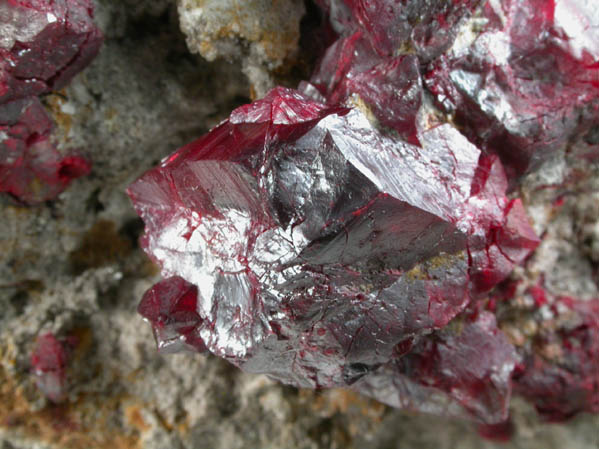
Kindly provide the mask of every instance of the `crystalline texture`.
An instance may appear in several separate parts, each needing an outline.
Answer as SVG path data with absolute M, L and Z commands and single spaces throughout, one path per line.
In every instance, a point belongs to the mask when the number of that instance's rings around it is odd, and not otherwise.
M 451 45 L 457 33 L 458 26 L 463 19 L 467 17 L 483 2 L 476 0 L 447 1 L 443 0 L 320 0 L 320 2 L 329 12 L 333 26 L 338 32 L 345 34 L 359 28 L 364 30 L 368 39 L 379 54 L 383 56 L 394 55 L 398 49 L 412 47 L 421 59 L 426 61 L 439 55 Z
M 599 119 L 599 49 L 593 37 L 599 27 L 599 15 L 591 2 L 571 0 L 511 0 L 503 2 L 489 2 L 484 10 L 484 18 L 488 21 L 482 32 L 467 48 L 457 48 L 433 62 L 426 77 L 426 85 L 436 96 L 439 105 L 456 116 L 456 120 L 467 127 L 469 137 L 484 149 L 499 154 L 511 173 L 519 175 L 535 168 L 565 144 L 576 133 L 582 132 Z
M 99 30 L 92 22 L 92 2 L 88 0 L 59 0 L 51 2 L 40 0 L 7 0 L 0 5 L 0 104 L 16 99 L 36 95 L 63 88 L 72 77 L 86 66 L 96 56 L 102 41 L 102 36 Z
M 62 156 L 50 141 L 50 134 L 53 128 L 53 124 L 36 96 L 0 105 L 0 192 L 6 192 L 26 203 L 35 203 L 53 198 L 65 188 L 75 178 L 89 173 L 90 165 L 88 161 L 76 155 Z
M 229 119 L 202 138 L 182 148 L 131 186 L 129 193 L 147 228 L 141 244 L 169 278 L 148 291 L 139 311 L 153 324 L 158 341 L 189 348 L 196 344 L 250 372 L 265 373 L 284 382 L 305 387 L 350 386 L 383 399 L 370 385 L 387 381 L 387 392 L 415 409 L 428 410 L 440 396 L 459 414 L 492 423 L 505 418 L 510 376 L 515 360 L 512 348 L 500 337 L 485 343 L 499 332 L 490 316 L 467 326 L 476 337 L 460 337 L 448 331 L 431 340 L 421 338 L 444 327 L 474 299 L 509 274 L 512 266 L 522 260 L 537 242 L 518 201 L 505 198 L 506 180 L 498 158 L 486 158 L 454 128 L 445 124 L 418 132 L 418 145 L 380 133 L 359 110 L 323 104 L 293 90 L 277 88 L 261 100 L 234 110 Z M 466 373 L 450 360 L 454 357 L 477 357 L 477 372 Z M 411 388 L 393 383 L 396 376 L 405 377 Z M 412 346 L 411 358 L 401 357 Z
M 507 408 L 511 391 L 510 377 L 517 359 L 514 348 L 496 326 L 495 317 L 486 311 L 478 316 L 468 317 L 460 326 L 449 327 L 439 332 L 432 338 L 422 340 L 403 357 L 394 358 L 391 362 L 371 375 L 361 378 L 354 388 L 392 406 L 448 416 L 468 417 L 468 414 L 483 416 L 490 422 L 503 422 L 507 417 Z
M 416 132 L 416 117 L 422 102 L 422 89 L 418 59 L 413 55 L 383 58 L 376 53 L 370 43 L 363 37 L 363 33 L 359 31 L 348 37 L 339 39 L 328 49 L 313 76 L 311 82 L 330 103 L 337 104 L 346 101 L 351 95 L 357 95 L 369 108 L 382 125 L 395 130 L 412 143 L 417 143 Z
M 138 308 L 138 313 L 152 323 L 159 350 L 164 353 L 175 352 L 185 349 L 194 349 L 199 352 L 206 350 L 201 337 L 193 334 L 202 319 L 197 313 L 197 288 L 183 279 L 175 276 L 161 281 L 147 291 Z
M 53 125 L 36 96 L 64 87 L 71 78 L 88 64 L 98 52 L 102 41 L 102 34 L 92 21 L 92 3 L 88 0 L 59 0 L 51 2 L 39 0 L 8 0 L 0 3 L 0 192 L 6 192 L 24 203 L 32 204 L 54 198 L 75 178 L 90 173 L 90 163 L 84 159 L 74 155 L 62 156 L 49 139 Z

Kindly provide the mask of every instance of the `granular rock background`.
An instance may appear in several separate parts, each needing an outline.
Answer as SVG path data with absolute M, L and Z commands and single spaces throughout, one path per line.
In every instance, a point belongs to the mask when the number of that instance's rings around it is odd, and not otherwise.
M 75 148 L 95 163 L 90 176 L 75 181 L 57 200 L 32 209 L 16 206 L 5 196 L 0 202 L 0 448 L 195 448 L 544 448 L 598 449 L 598 416 L 581 415 L 563 425 L 541 423 L 532 408 L 516 398 L 512 406 L 516 432 L 513 441 L 504 446 L 480 439 L 473 424 L 399 412 L 351 393 L 338 390 L 319 392 L 292 389 L 260 376 L 244 374 L 216 357 L 192 355 L 159 356 L 154 348 L 150 329 L 134 311 L 144 291 L 158 280 L 158 271 L 136 245 L 142 228 L 124 192 L 127 185 L 173 150 L 217 124 L 235 107 L 264 92 L 281 64 L 302 64 L 301 51 L 295 50 L 300 15 L 307 9 L 302 2 L 289 0 L 288 39 L 265 42 L 268 36 L 242 23 L 227 34 L 196 35 L 191 25 L 180 32 L 178 9 L 219 2 L 152 0 L 97 0 L 95 18 L 107 38 L 98 58 L 64 90 L 43 98 L 57 124 L 56 143 L 63 150 Z M 552 192 L 537 187 L 560 183 L 568 173 L 562 154 L 524 182 L 524 196 L 538 231 L 545 232 L 545 241 L 529 265 L 514 276 L 534 280 L 535 273 L 551 271 L 549 280 L 556 290 L 578 296 L 597 297 L 596 283 L 599 243 L 597 167 L 579 167 L 587 172 L 556 217 L 543 207 Z M 68 371 L 68 400 L 58 405 L 50 403 L 36 390 L 28 359 L 37 335 L 47 332 L 76 341 Z M 282 16 L 276 8 L 268 18 L 262 1 L 254 11 L 240 0 L 222 3 L 246 6 L 241 20 L 273 27 Z M 210 62 L 188 51 L 185 38 L 193 51 L 203 52 L 209 39 L 216 50 L 208 55 Z

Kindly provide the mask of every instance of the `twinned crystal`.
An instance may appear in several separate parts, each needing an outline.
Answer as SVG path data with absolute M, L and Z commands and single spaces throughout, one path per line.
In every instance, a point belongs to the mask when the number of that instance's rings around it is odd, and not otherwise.
M 595 44 L 563 17 L 580 17 L 591 31 L 599 26 L 599 19 L 586 2 L 519 0 L 503 1 L 319 0 L 338 37 L 321 57 L 311 78 L 296 89 L 274 88 L 264 98 L 234 110 L 228 118 L 201 138 L 181 148 L 130 186 L 129 195 L 146 226 L 141 246 L 161 268 L 165 279 L 148 290 L 137 310 L 152 324 L 160 351 L 209 351 L 252 373 L 263 373 L 291 385 L 314 388 L 348 387 L 396 407 L 478 420 L 483 435 L 502 439 L 509 434 L 508 405 L 513 387 L 549 414 L 568 416 L 581 410 L 596 411 L 596 319 L 590 318 L 575 329 L 565 328 L 550 338 L 569 348 L 561 365 L 539 359 L 532 348 L 516 348 L 497 324 L 491 291 L 531 254 L 539 242 L 515 189 L 519 177 L 564 146 L 573 133 L 586 131 L 597 122 L 598 60 Z M 555 402 L 572 392 L 568 405 L 560 409 Z
M 53 125 L 37 96 L 62 88 L 96 56 L 102 41 L 102 34 L 92 21 L 93 3 L 89 0 L 8 0 L 0 3 L 0 192 L 6 192 L 25 203 L 35 203 L 54 198 L 59 193 L 75 178 L 86 174 L 92 169 L 88 161 L 77 155 L 61 155 L 49 138 Z

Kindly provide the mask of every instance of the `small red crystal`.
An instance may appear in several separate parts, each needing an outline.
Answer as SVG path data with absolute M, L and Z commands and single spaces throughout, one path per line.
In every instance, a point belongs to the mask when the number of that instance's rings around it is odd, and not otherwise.
M 66 380 L 67 354 L 64 345 L 51 333 L 47 333 L 37 337 L 33 351 L 31 354 L 31 365 L 37 386 L 42 393 L 50 400 L 54 402 L 59 402 L 65 399 L 67 385 Z
M 91 169 L 90 163 L 83 158 L 75 155 L 62 156 L 50 140 L 53 124 L 39 100 L 35 96 L 0 105 L 0 192 L 9 193 L 23 202 L 31 204 L 51 199 L 64 190 L 73 179 L 88 174 Z
M 93 4 L 91 0 L 59 0 L 50 2 L 45 0 L 8 0 L 0 4 L 0 13 L 2 32 L 0 39 L 0 104 L 16 99 L 34 96 L 65 87 L 69 80 L 91 62 L 98 52 L 102 42 L 102 34 L 92 21 L 93 13 Z
M 197 287 L 176 276 L 161 281 L 147 291 L 138 307 L 138 313 L 152 323 L 159 350 L 164 353 L 180 351 L 188 346 L 198 352 L 207 350 L 200 336 L 194 334 L 194 330 L 201 323 L 201 319 L 197 312 Z

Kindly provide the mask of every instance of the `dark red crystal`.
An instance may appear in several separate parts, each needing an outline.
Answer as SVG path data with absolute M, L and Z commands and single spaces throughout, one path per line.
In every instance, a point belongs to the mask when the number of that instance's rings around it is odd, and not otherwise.
M 91 0 L 59 0 L 50 2 L 43 0 L 8 0 L 0 3 L 0 192 L 7 192 L 24 203 L 32 204 L 54 198 L 74 179 L 89 173 L 91 167 L 88 161 L 77 155 L 61 155 L 49 139 L 53 124 L 36 96 L 50 91 L 63 88 L 73 76 L 89 64 L 99 50 L 102 40 L 102 34 L 92 21 L 93 7 Z
M 141 246 L 161 266 L 165 279 L 146 292 L 139 311 L 152 325 L 160 348 L 207 350 L 250 372 L 263 373 L 291 385 L 316 388 L 346 386 L 393 406 L 478 420 L 480 435 L 497 440 L 508 440 L 512 430 L 507 410 L 513 388 L 532 401 L 543 415 L 558 420 L 581 411 L 597 412 L 597 302 L 568 303 L 577 324 L 538 336 L 535 346 L 554 343 L 562 349 L 562 360 L 546 360 L 528 346 L 515 348 L 499 328 L 493 313 L 516 293 L 509 285 L 492 292 L 539 244 L 520 199 L 505 194 L 520 175 L 536 167 L 577 133 L 599 122 L 598 47 L 567 22 L 574 16 L 594 33 L 599 21 L 588 5 L 574 1 L 511 0 L 507 2 L 380 0 L 318 0 L 339 37 L 325 52 L 309 82 L 302 82 L 298 90 L 275 88 L 262 99 L 238 109 L 205 136 L 177 151 L 129 187 L 129 194 L 146 227 Z M 539 308 L 555 304 L 540 286 L 530 293 Z
M 91 168 L 90 163 L 85 159 L 76 155 L 62 156 L 50 140 L 53 124 L 37 97 L 31 97 L 0 105 L 0 192 L 9 193 L 23 202 L 31 204 L 51 199 L 64 190 L 73 179 L 88 174 Z
M 412 143 L 417 143 L 416 117 L 422 102 L 422 89 L 418 59 L 413 55 L 405 55 L 397 57 L 383 58 L 376 53 L 369 42 L 363 38 L 363 32 L 357 32 L 346 38 L 341 38 L 328 49 L 312 78 L 312 82 L 330 103 L 339 105 L 355 94 L 370 107 L 374 115 L 383 126 L 393 129 Z
M 412 48 L 422 61 L 426 61 L 439 55 L 451 45 L 456 35 L 460 22 L 467 17 L 481 4 L 481 0 L 459 0 L 455 1 L 435 0 L 322 0 L 318 1 L 329 12 L 334 28 L 342 34 L 349 34 L 352 30 L 361 29 L 372 45 L 381 56 L 391 56 L 402 48 Z
M 20 98 L 35 96 L 65 87 L 69 80 L 91 62 L 98 52 L 102 42 L 102 34 L 92 21 L 93 4 L 91 0 L 7 0 L 0 4 L 0 27 L 2 31 L 0 39 L 0 104 Z
M 202 353 L 206 349 L 200 336 L 195 335 L 195 329 L 201 324 L 201 319 L 197 312 L 197 287 L 176 276 L 159 282 L 146 292 L 138 308 L 138 313 L 152 323 L 159 350 L 164 353 L 180 351 L 188 347 Z
M 599 119 L 599 49 L 595 32 L 599 23 L 591 3 L 574 0 L 509 0 L 487 3 L 482 16 L 488 21 L 482 32 L 468 47 L 451 51 L 432 62 L 425 78 L 426 87 L 435 94 L 439 106 L 455 115 L 456 121 L 464 125 L 469 137 L 485 150 L 499 154 L 511 173 L 520 175 L 537 167 L 565 144 L 574 135 L 582 132 Z
M 511 373 L 518 359 L 513 347 L 496 325 L 495 317 L 486 311 L 477 316 L 448 327 L 419 342 L 406 355 L 394 359 L 368 376 L 364 376 L 352 387 L 387 404 L 397 407 L 448 416 L 470 417 L 474 416 L 488 423 L 503 423 L 508 417 L 508 409 L 511 392 Z
M 162 342 L 166 322 L 178 339 L 196 319 L 193 331 L 212 353 L 223 356 L 248 371 L 266 373 L 285 382 L 301 386 L 322 387 L 343 386 L 385 374 L 384 365 L 411 373 L 394 348 L 445 326 L 483 290 L 470 280 L 481 270 L 492 270 L 491 279 L 502 280 L 537 242 L 523 214 L 511 212 L 520 204 L 505 198 L 506 181 L 497 158 L 491 164 L 453 127 L 445 124 L 418 132 L 419 146 L 380 133 L 361 112 L 319 103 L 293 90 L 277 88 L 263 99 L 234 111 L 230 118 L 204 137 L 178 151 L 131 186 L 129 193 L 147 228 L 141 244 L 171 278 L 151 289 L 139 306 Z M 494 376 L 503 399 L 492 404 L 482 394 L 470 404 L 455 398 L 455 407 L 485 422 L 505 419 L 505 401 L 510 392 L 511 348 L 495 335 L 496 349 L 489 342 L 486 353 L 503 374 Z M 197 319 L 180 318 L 179 298 L 187 296 L 188 283 L 197 286 Z M 458 384 L 433 382 L 433 377 L 447 371 L 443 357 L 425 389 L 457 396 Z M 459 350 L 452 340 L 433 351 Z M 480 375 L 486 374 L 487 361 L 480 359 Z M 413 407 L 426 409 L 428 403 L 424 399 Z M 487 322 L 485 331 L 497 335 Z M 495 247 L 507 257 L 493 253 Z M 183 322 L 185 331 L 175 328 Z

